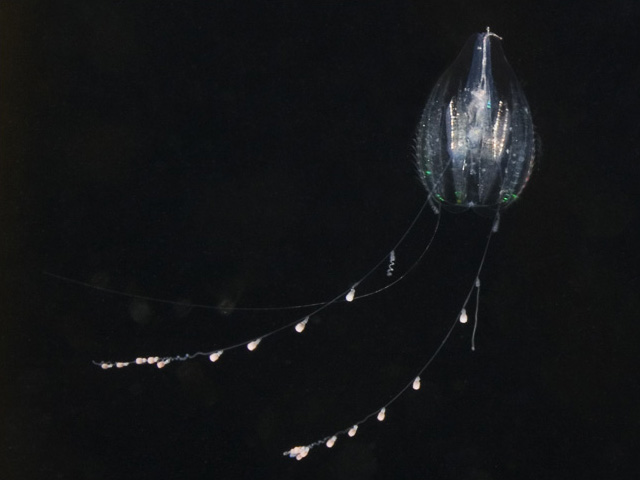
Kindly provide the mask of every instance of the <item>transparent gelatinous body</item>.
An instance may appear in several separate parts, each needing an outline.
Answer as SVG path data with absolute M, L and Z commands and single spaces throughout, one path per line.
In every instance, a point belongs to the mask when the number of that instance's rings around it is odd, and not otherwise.
M 416 144 L 417 164 L 421 181 L 433 199 L 448 207 L 459 208 L 487 207 L 496 209 L 505 207 L 516 199 L 526 184 L 532 169 L 535 152 L 533 125 L 528 103 L 522 89 L 504 55 L 499 38 L 495 33 L 488 32 L 471 36 L 455 61 L 442 75 L 430 95 L 419 124 Z

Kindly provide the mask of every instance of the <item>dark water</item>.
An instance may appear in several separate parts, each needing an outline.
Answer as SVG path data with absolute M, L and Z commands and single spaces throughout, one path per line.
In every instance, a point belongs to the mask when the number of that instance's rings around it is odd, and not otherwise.
M 362 5 L 223 2 L 42 2 L 2 4 L 0 207 L 0 477 L 17 479 L 206 478 L 633 478 L 640 412 L 637 358 L 640 277 L 639 232 L 639 9 L 633 1 L 568 7 L 551 2 L 442 2 L 368 2 Z M 387 401 L 419 368 L 439 344 L 473 280 L 490 220 L 474 213 L 446 214 L 431 252 L 401 285 L 369 300 L 334 306 L 313 319 L 302 337 L 290 332 L 264 340 L 256 352 L 228 351 L 216 366 L 201 360 L 165 367 L 101 371 L 91 361 L 212 349 L 248 339 L 296 319 L 296 313 L 233 313 L 148 302 L 80 287 L 46 276 L 45 271 L 117 290 L 195 304 L 287 305 L 328 299 L 350 285 L 392 247 L 426 199 L 412 164 L 412 138 L 430 88 L 470 35 L 488 26 L 504 38 L 503 48 L 528 97 L 543 150 L 521 199 L 505 211 L 484 269 L 477 352 L 469 351 L 469 329 L 459 329 L 422 381 L 422 390 L 408 393 L 389 409 L 385 423 L 365 423 L 353 439 L 341 438 L 332 451 L 318 447 L 302 463 L 282 457 L 281 452 L 340 430 Z M 398 255 L 397 272 L 407 267 L 420 252 L 436 221 L 429 211 Z

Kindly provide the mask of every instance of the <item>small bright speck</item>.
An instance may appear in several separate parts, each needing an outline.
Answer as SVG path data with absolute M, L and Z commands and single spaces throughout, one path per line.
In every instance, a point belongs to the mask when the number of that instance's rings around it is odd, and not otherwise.
M 302 333 L 304 330 L 308 321 L 309 317 L 306 317 L 306 318 L 297 324 L 296 323 L 295 330 L 298 333 Z
M 351 288 L 351 289 L 345 297 L 345 300 L 348 302 L 352 302 L 355 296 L 355 288 Z
M 413 382 L 412 387 L 415 390 L 419 390 L 421 386 L 421 381 L 419 376 L 415 378 Z

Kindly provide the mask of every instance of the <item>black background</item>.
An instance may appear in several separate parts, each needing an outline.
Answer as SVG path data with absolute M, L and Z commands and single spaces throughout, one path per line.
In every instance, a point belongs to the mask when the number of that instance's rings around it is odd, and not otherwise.
M 640 419 L 637 351 L 640 307 L 638 86 L 640 82 L 639 8 L 636 2 L 313 2 L 115 2 L 83 1 L 3 2 L 1 13 L 0 302 L 0 475 L 6 479 L 75 478 L 475 478 L 636 478 Z M 49 272 L 119 291 L 195 304 L 288 305 L 329 299 L 346 289 L 391 249 L 427 197 L 414 174 L 411 139 L 430 89 L 470 35 L 488 26 L 504 38 L 503 48 L 528 97 L 543 149 L 522 199 L 505 211 L 483 270 L 477 352 L 469 351 L 470 327 L 457 329 L 416 392 L 410 391 L 389 409 L 385 423 L 367 422 L 353 439 L 341 438 L 332 451 L 320 446 L 299 463 L 280 453 L 342 429 L 383 404 L 412 377 L 440 343 L 473 280 L 491 220 L 473 213 L 443 214 L 440 231 L 427 257 L 401 284 L 371 299 L 333 306 L 314 317 L 301 337 L 288 331 L 265 340 L 255 352 L 229 351 L 215 366 L 202 359 L 168 366 L 101 371 L 91 361 L 209 350 L 248 340 L 298 318 L 303 312 L 235 313 L 152 302 L 82 287 L 44 275 Z M 435 218 L 429 210 L 398 254 L 397 272 L 412 264 L 434 228 Z M 385 284 L 384 268 L 361 291 Z

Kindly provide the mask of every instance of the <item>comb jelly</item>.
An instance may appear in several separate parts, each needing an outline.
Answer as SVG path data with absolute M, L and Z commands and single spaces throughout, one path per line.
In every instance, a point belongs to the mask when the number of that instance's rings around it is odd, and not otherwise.
M 453 210 L 473 208 L 499 210 L 514 201 L 526 185 L 532 169 L 535 151 L 532 119 L 527 101 L 521 87 L 505 57 L 500 42 L 501 38 L 487 28 L 486 32 L 471 36 L 452 65 L 441 76 L 431 93 L 419 123 L 416 145 L 418 171 L 421 181 L 430 194 L 430 198 Z

